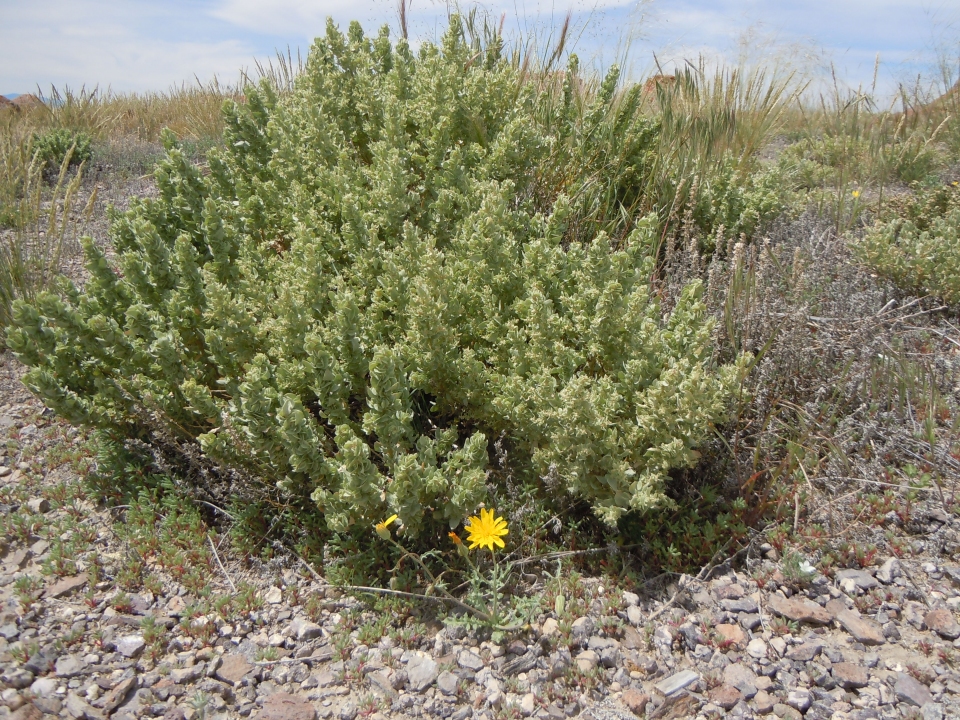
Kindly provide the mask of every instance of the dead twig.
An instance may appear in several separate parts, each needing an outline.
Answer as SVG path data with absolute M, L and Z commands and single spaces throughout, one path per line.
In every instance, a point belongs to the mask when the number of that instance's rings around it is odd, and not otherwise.
M 226 578 L 233 592 L 236 593 L 237 589 L 230 576 L 226 570 L 220 559 L 211 537 L 208 532 L 207 538 L 217 563 L 220 569 Z

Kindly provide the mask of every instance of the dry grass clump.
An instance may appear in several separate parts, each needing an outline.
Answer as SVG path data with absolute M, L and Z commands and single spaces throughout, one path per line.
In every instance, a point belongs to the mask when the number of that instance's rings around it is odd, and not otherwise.
M 772 523 L 770 535 L 780 547 L 794 542 L 817 554 L 827 566 L 868 564 L 879 546 L 886 555 L 903 550 L 897 531 L 910 524 L 916 501 L 926 499 L 950 512 L 956 511 L 960 461 L 960 333 L 948 308 L 934 299 L 907 296 L 857 262 L 834 223 L 811 209 L 798 219 L 778 222 L 760 243 L 747 244 L 729 236 L 709 261 L 699 256 L 695 239 L 669 251 L 662 287 L 669 297 L 692 276 L 706 279 L 708 301 L 717 318 L 717 349 L 721 357 L 744 351 L 754 354 L 755 364 L 743 387 L 735 420 L 722 431 L 723 441 L 711 449 L 725 459 L 711 464 L 725 469 L 726 492 L 745 501 L 750 521 Z

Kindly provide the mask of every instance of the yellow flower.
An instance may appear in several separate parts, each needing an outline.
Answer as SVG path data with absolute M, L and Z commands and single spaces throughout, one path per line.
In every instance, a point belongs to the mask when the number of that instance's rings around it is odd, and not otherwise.
M 492 510 L 480 509 L 480 517 L 474 516 L 470 517 L 465 525 L 471 550 L 477 547 L 487 547 L 493 552 L 495 545 L 501 548 L 506 547 L 501 537 L 508 534 L 506 522 L 502 517 L 495 518 Z
M 376 524 L 375 530 L 380 537 L 385 540 L 391 539 L 391 535 L 388 528 L 392 523 L 398 519 L 398 515 L 394 514 L 382 522 Z
M 852 191 L 852 195 L 854 198 L 858 198 L 860 195 L 860 191 L 858 190 L 854 190 Z
M 950 184 L 952 184 L 952 186 L 957 187 L 959 184 L 960 186 L 960 181 L 954 181 Z

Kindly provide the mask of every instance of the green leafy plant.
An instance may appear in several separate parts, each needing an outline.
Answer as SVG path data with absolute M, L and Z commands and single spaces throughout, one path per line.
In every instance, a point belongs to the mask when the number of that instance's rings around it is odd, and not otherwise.
M 78 166 L 89 160 L 92 154 L 90 135 L 82 131 L 73 131 L 64 127 L 34 134 L 32 146 L 34 157 L 47 174 L 58 172 L 65 161 L 68 166 Z
M 887 278 L 906 291 L 937 296 L 952 305 L 960 302 L 960 189 L 955 183 L 932 192 L 920 191 L 919 195 L 903 207 L 901 216 L 877 222 L 854 246 L 859 257 L 877 273 Z
M 28 608 L 38 601 L 40 597 L 43 584 L 41 580 L 29 575 L 22 575 L 14 581 L 14 593 L 21 605 Z
M 648 215 L 624 226 L 621 209 L 634 207 L 658 129 L 617 94 L 618 70 L 581 98 L 575 61 L 564 74 L 563 97 L 531 83 L 495 37 L 470 45 L 456 17 L 439 46 L 425 44 L 415 55 L 403 39 L 392 45 L 385 30 L 369 39 L 355 23 L 344 36 L 330 23 L 289 95 L 278 96 L 268 82 L 246 90 L 246 105 L 225 104 L 225 148 L 210 152 L 206 176 L 165 136 L 167 155 L 155 172 L 159 195 L 113 217 L 114 265 L 91 240 L 84 245 L 91 277 L 82 291 L 72 286 L 18 305 L 9 344 L 30 368 L 24 382 L 63 417 L 151 447 L 202 477 L 227 480 L 245 503 L 268 499 L 294 517 L 319 510 L 328 529 L 339 533 L 396 512 L 411 538 L 454 527 L 488 495 L 489 445 L 501 436 L 513 446 L 516 471 L 542 503 L 556 502 L 558 487 L 589 502 L 600 519 L 613 526 L 624 513 L 667 504 L 662 488 L 670 470 L 697 462 L 696 446 L 724 416 L 744 363 L 716 367 L 712 359 L 711 328 L 698 282 L 686 286 L 666 318 L 651 285 L 659 241 L 657 218 Z M 596 135 L 597 127 L 613 124 L 619 132 Z M 591 190 L 602 174 L 605 191 Z

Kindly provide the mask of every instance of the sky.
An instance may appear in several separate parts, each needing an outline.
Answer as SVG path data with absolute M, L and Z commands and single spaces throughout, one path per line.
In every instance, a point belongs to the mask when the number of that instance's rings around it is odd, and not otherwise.
M 507 35 L 538 33 L 542 38 L 560 26 L 567 11 L 573 12 L 577 53 L 583 65 L 602 70 L 626 55 L 629 75 L 637 79 L 656 72 L 657 63 L 667 71 L 686 60 L 705 58 L 707 63 L 786 60 L 809 75 L 824 80 L 834 67 L 839 81 L 849 87 L 872 86 L 876 57 L 881 58 L 876 90 L 880 96 L 893 95 L 899 83 L 914 83 L 918 75 L 931 80 L 937 75 L 938 57 L 949 57 L 954 79 L 960 69 L 960 0 L 628 0 L 486 0 L 478 4 L 498 20 L 503 15 Z M 323 32 L 328 15 L 343 28 L 357 18 L 370 33 L 385 23 L 398 28 L 397 0 L 0 0 L 0 94 L 99 87 L 117 92 L 163 91 L 182 83 L 238 83 L 244 71 L 255 74 L 256 63 L 274 59 L 278 50 L 307 55 L 312 38 Z M 444 32 L 448 9 L 448 0 L 412 0 L 408 14 L 409 35 L 414 44 L 434 40 Z

